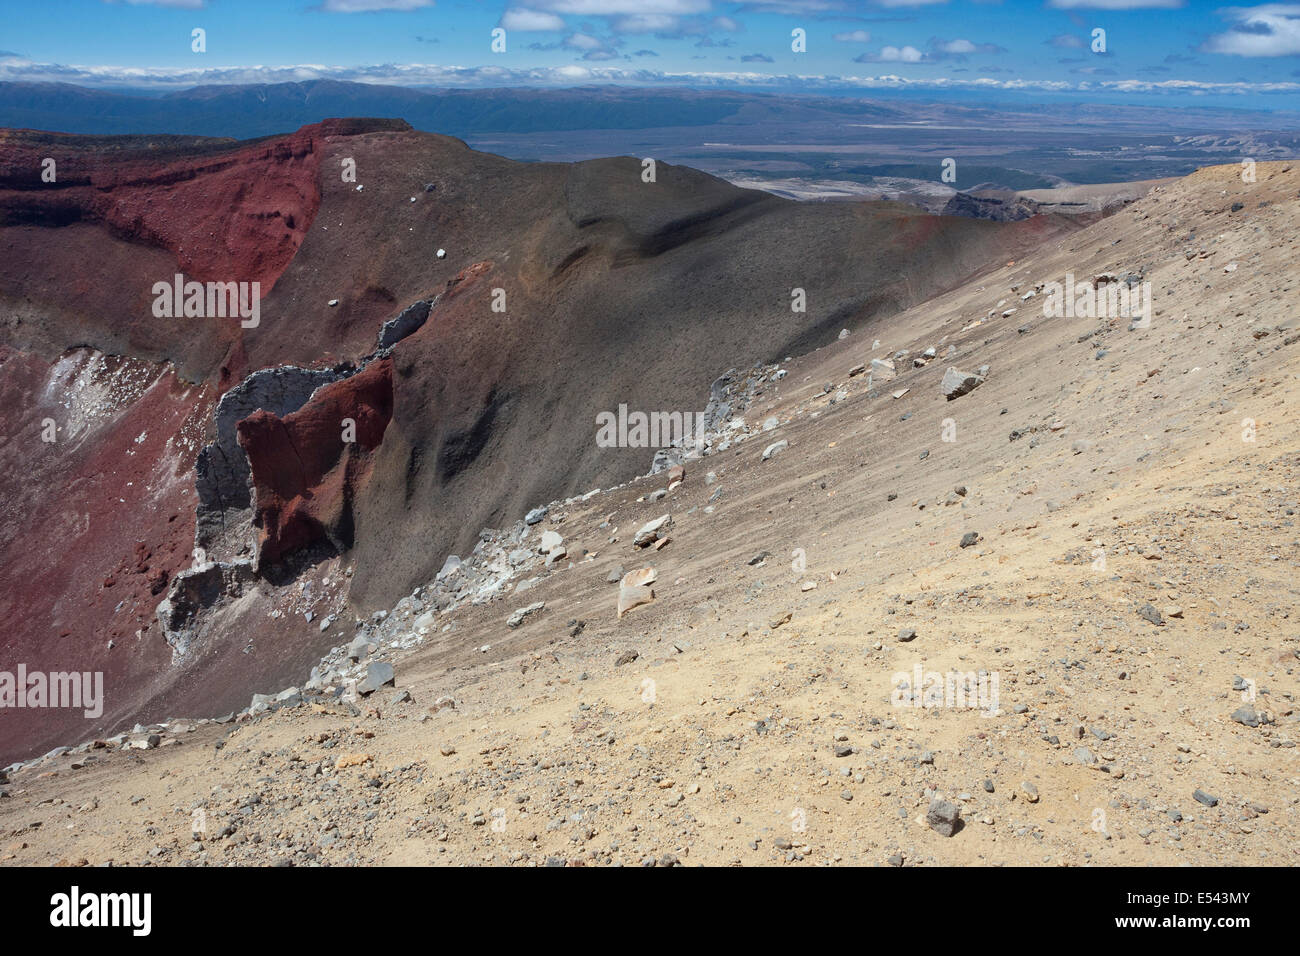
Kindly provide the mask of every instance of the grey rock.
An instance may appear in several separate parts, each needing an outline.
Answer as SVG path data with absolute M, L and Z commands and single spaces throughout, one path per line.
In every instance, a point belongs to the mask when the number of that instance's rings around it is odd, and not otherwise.
M 461 558 L 455 554 L 451 554 L 446 559 L 442 568 L 436 576 L 436 580 L 440 581 L 448 577 L 459 570 L 462 562 Z
M 545 602 L 536 602 L 523 608 L 517 609 L 510 615 L 506 622 L 508 627 L 515 628 L 521 625 L 526 618 L 539 612 L 545 608 Z
M 767 446 L 762 454 L 762 460 L 766 461 L 788 448 L 789 444 L 788 441 L 783 439 Z
M 984 378 L 976 374 L 961 371 L 951 366 L 945 373 L 940 384 L 940 388 L 946 399 L 950 401 L 968 394 L 984 382 Z
M 434 302 L 428 301 L 418 301 L 403 310 L 398 316 L 384 323 L 378 336 L 378 349 L 390 348 L 422 327 L 428 319 Z
M 1254 728 L 1260 726 L 1261 721 L 1253 706 L 1246 704 L 1239 708 L 1231 714 L 1231 719 L 1240 724 Z
M 672 525 L 672 520 L 670 515 L 665 514 L 643 525 L 634 536 L 633 543 L 635 547 L 646 547 L 662 536 L 661 532 L 667 531 Z
M 926 815 L 926 821 L 930 828 L 941 835 L 947 837 L 952 837 L 960 825 L 960 809 L 956 804 L 940 799 L 935 799 L 928 808 Z
M 357 684 L 357 691 L 361 696 L 366 696 L 384 686 L 394 683 L 395 676 L 392 664 L 387 662 L 372 662 L 368 666 L 365 678 Z

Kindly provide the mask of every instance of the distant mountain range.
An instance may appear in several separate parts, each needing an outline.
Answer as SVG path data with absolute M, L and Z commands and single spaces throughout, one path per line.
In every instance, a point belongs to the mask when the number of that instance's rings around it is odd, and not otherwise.
M 249 86 L 203 86 L 163 95 L 98 91 L 69 84 L 0 83 L 0 126 L 95 134 L 164 133 L 248 138 L 283 133 L 334 115 L 402 118 L 416 128 L 464 138 L 477 133 L 520 133 L 588 129 L 629 130 L 663 127 L 697 127 L 726 122 L 746 125 L 834 118 L 900 122 L 911 118 L 911 112 L 859 101 L 741 93 L 596 87 L 553 90 L 503 89 L 475 90 L 447 89 L 433 90 L 324 80 L 307 82 Z
M 99 135 L 184 135 L 244 139 L 282 134 L 329 117 L 358 116 L 404 120 L 416 129 L 462 138 L 473 147 L 525 161 L 571 161 L 627 154 L 689 165 L 732 181 L 785 194 L 828 199 L 837 195 L 915 200 L 936 183 L 955 190 L 1048 188 L 1057 185 L 1126 182 L 1184 175 L 1204 165 L 1252 159 L 1287 159 L 1300 155 L 1300 114 L 1256 110 L 1108 105 L 1059 101 L 993 105 L 924 102 L 911 95 L 882 98 L 599 86 L 558 89 L 433 89 L 319 80 L 306 82 L 247 86 L 209 85 L 163 95 L 140 91 L 105 91 L 58 83 L 0 83 L 0 127 Z M 955 159 L 956 180 L 940 179 L 941 164 Z

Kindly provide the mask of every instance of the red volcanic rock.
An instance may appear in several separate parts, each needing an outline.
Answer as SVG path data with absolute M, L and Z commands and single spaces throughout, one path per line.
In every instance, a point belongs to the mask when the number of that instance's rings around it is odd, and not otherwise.
M 327 542 L 339 551 L 352 546 L 354 497 L 370 476 L 373 451 L 379 446 L 393 412 L 392 361 L 376 361 L 354 376 L 321 388 L 302 408 L 281 418 L 263 409 L 238 422 L 238 440 L 249 460 L 254 491 L 255 522 L 260 529 L 258 552 L 260 567 L 276 563 L 293 551 Z
M 175 255 L 179 270 L 197 280 L 262 282 L 262 295 L 267 294 L 295 254 L 315 218 L 321 199 L 319 171 L 323 141 L 328 137 L 368 127 L 347 121 L 332 120 L 304 127 L 291 134 L 247 143 L 162 136 L 162 146 L 141 139 L 137 148 L 119 145 L 104 150 L 105 138 L 11 130 L 0 133 L 6 156 L 0 167 L 0 221 L 7 225 L 27 223 L 51 225 L 77 221 L 102 222 L 120 237 L 162 247 Z M 42 161 L 46 156 L 58 160 L 56 182 L 41 183 Z
M 466 290 L 458 288 L 464 283 L 472 283 L 492 269 L 493 263 L 489 260 L 484 260 L 476 263 L 459 271 L 456 275 L 447 281 L 444 293 L 444 298 L 450 298 Z
M 193 472 L 198 434 L 213 410 L 214 390 L 180 382 L 171 368 L 77 349 L 52 362 L 0 344 L 0 473 L 0 619 L 6 623 L 0 638 L 0 669 L 11 669 L 21 661 L 33 672 L 70 669 L 104 673 L 105 707 L 101 720 L 89 721 L 79 711 L 67 709 L 11 709 L 0 714 L 0 765 L 96 734 L 105 735 L 139 715 L 168 679 L 169 648 L 153 629 L 157 604 L 171 577 L 191 564 L 194 533 Z M 44 441 L 46 426 L 57 429 L 54 442 Z
M 267 325 L 280 318 L 267 302 L 311 230 L 327 188 L 338 192 L 338 153 L 351 154 L 355 137 L 410 131 L 405 122 L 390 120 L 328 120 L 282 136 L 245 142 L 174 136 L 93 137 L 23 130 L 0 131 L 0 301 L 39 303 L 36 313 L 6 342 L 50 357 L 71 343 L 175 365 L 185 379 L 196 381 L 217 377 L 223 390 L 258 368 L 283 362 L 248 354 L 247 331 L 232 319 L 166 318 L 153 315 L 155 283 L 172 281 L 177 272 L 198 282 L 258 282 Z M 54 181 L 43 181 L 44 160 L 56 162 Z

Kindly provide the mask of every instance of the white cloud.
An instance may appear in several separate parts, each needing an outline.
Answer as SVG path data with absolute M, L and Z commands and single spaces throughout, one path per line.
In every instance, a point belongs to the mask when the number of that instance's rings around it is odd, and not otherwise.
M 330 79 L 384 86 L 428 86 L 466 88 L 492 88 L 508 86 L 559 87 L 596 82 L 634 86 L 723 88 L 780 87 L 794 91 L 827 89 L 932 90 L 959 89 L 1088 93 L 1213 94 L 1252 96 L 1271 94 L 1300 95 L 1300 81 L 1250 82 L 1245 81 L 1207 82 L 1190 80 L 1082 79 L 1069 81 L 941 77 L 910 78 L 894 74 L 855 76 L 813 76 L 751 72 L 670 72 L 608 66 L 567 65 L 547 68 L 515 69 L 499 66 L 477 67 L 417 63 L 380 65 L 360 68 L 304 64 L 279 67 L 161 68 L 43 64 L 24 59 L 0 57 L 0 81 L 32 82 L 51 81 L 80 84 L 92 88 L 105 87 L 176 91 L 203 85 L 262 84 Z
M 434 5 L 434 0 L 322 0 L 321 9 L 326 12 L 337 13 L 358 13 L 384 11 L 409 11 L 428 7 Z
M 563 19 L 553 13 L 525 8 L 510 8 L 505 11 L 501 18 L 500 25 L 509 31 L 529 32 L 558 31 L 565 29 L 565 24 Z
M 918 49 L 909 45 L 901 47 L 889 46 L 883 47 L 879 55 L 879 60 L 883 62 L 921 62 L 924 58 L 924 54 Z
M 942 42 L 938 44 L 939 49 L 945 53 L 958 54 L 968 54 L 976 52 L 976 45 L 970 41 L 965 39 L 954 39 L 956 40 Z
M 628 34 L 643 34 L 661 32 L 666 33 L 675 30 L 679 22 L 677 17 L 665 14 L 640 14 L 622 17 L 615 21 L 612 28 L 617 32 Z
M 712 0 L 533 0 L 533 7 L 564 15 L 595 16 L 641 15 L 661 14 L 677 16 L 709 12 Z
M 599 39 L 587 34 L 578 33 L 567 37 L 564 41 L 565 45 L 576 49 L 587 50 L 599 49 L 605 44 Z
M 758 12 L 791 15 L 803 15 L 838 11 L 844 8 L 846 4 L 838 0 L 740 0 L 742 8 Z
M 839 42 L 860 43 L 865 43 L 870 41 L 870 32 L 860 29 L 848 32 L 835 34 L 832 39 Z
M 1219 11 L 1220 15 L 1234 22 L 1227 32 L 1210 36 L 1202 48 L 1205 52 L 1252 57 L 1274 57 L 1300 54 L 1300 4 L 1268 4 L 1251 8 L 1227 8 Z

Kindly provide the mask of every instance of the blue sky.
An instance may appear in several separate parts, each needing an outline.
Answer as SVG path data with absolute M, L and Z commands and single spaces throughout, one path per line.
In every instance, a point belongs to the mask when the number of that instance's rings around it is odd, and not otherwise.
M 107 0 L 0 0 L 0 79 L 55 79 L 100 86 L 186 87 L 201 82 L 266 82 L 321 77 L 415 85 L 498 86 L 611 82 L 814 90 L 957 89 L 1167 95 L 1183 101 L 1198 96 L 1239 96 L 1243 105 L 1268 108 L 1267 96 L 1291 102 L 1300 90 L 1300 2 L 1230 6 L 1197 0 L 712 0 Z M 206 53 L 191 51 L 192 29 L 206 30 Z M 506 52 L 492 52 L 492 30 L 504 27 Z M 806 31 L 806 53 L 791 50 L 794 29 Z M 1094 51 L 1093 29 L 1105 30 L 1105 52 Z

